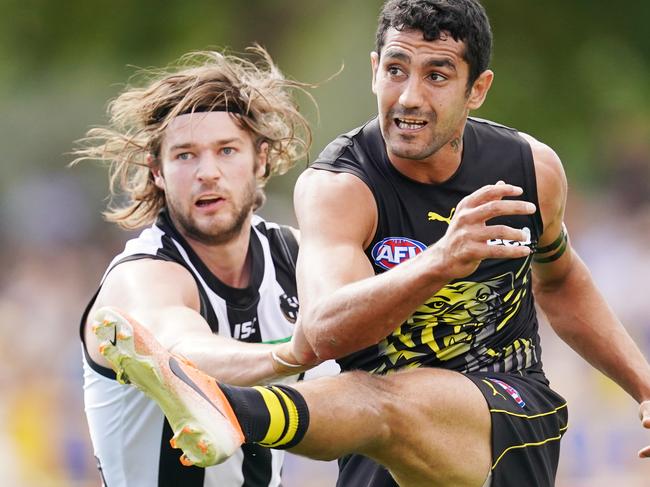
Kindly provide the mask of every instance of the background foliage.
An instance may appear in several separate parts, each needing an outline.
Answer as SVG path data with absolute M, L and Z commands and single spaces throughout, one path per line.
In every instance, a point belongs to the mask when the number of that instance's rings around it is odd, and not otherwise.
M 0 354 L 13 365 L 11 373 L 0 372 L 0 441 L 0 476 L 7 485 L 98 485 L 82 414 L 77 319 L 112 254 L 120 248 L 126 235 L 103 223 L 99 215 L 107 194 L 105 172 L 89 164 L 66 170 L 73 144 L 89 126 L 106 123 L 106 103 L 119 92 L 138 67 L 164 66 L 190 50 L 228 47 L 237 52 L 256 42 L 266 47 L 288 77 L 321 85 L 313 91 L 320 113 L 305 98 L 300 101 L 314 128 L 313 158 L 331 138 L 363 122 L 375 114 L 375 101 L 370 90 L 370 57 L 380 0 L 66 0 L 0 0 L 0 141 L 3 175 L 0 181 L 0 265 Z M 483 0 L 494 29 L 495 45 L 492 66 L 497 76 L 486 103 L 476 115 L 518 128 L 551 145 L 564 161 L 573 195 L 568 217 L 575 229 L 574 240 L 605 289 L 632 326 L 631 331 L 647 352 L 650 348 L 650 310 L 640 297 L 636 309 L 630 300 L 638 291 L 634 279 L 638 269 L 650 269 L 647 244 L 650 228 L 650 36 L 646 34 L 650 2 L 635 0 L 617 4 L 606 0 Z M 635 485 L 635 472 L 647 480 L 650 472 L 633 461 L 633 449 L 641 445 L 632 402 L 559 345 L 549 337 L 545 349 L 545 362 L 561 391 L 571 399 L 578 416 L 567 436 L 559 484 L 597 486 L 613 478 L 624 485 Z M 304 160 L 287 176 L 271 182 L 265 214 L 282 222 L 292 222 L 291 191 Z M 582 396 L 598 400 L 603 415 L 625 416 L 627 422 L 596 428 L 583 418 L 593 415 Z M 58 419 L 46 424 L 48 438 L 59 448 L 44 447 L 38 419 L 47 414 Z M 317 485 L 313 479 L 296 485 Z M 343 65 L 342 73 L 326 82 Z

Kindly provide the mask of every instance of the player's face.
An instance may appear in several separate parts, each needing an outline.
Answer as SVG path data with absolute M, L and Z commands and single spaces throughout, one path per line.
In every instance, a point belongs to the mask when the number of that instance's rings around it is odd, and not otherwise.
M 258 177 L 264 172 L 266 151 L 257 152 L 251 135 L 237 124 L 233 116 L 226 112 L 207 112 L 180 115 L 170 123 L 163 136 L 161 151 L 161 166 L 153 171 L 156 185 L 165 191 L 166 202 L 171 218 L 185 237 L 207 244 L 217 244 L 227 242 L 239 234 L 244 225 L 248 225 L 254 204 Z
M 406 160 L 426 161 L 452 141 L 461 137 L 465 121 L 470 109 L 479 108 L 487 91 L 477 93 L 475 88 L 467 92 L 469 66 L 463 58 L 465 44 L 445 35 L 434 41 L 426 41 L 420 31 L 410 30 L 401 31 L 391 28 L 386 33 L 384 46 L 379 57 L 376 52 L 371 55 L 373 74 L 373 91 L 377 96 L 380 125 L 390 159 L 394 162 Z

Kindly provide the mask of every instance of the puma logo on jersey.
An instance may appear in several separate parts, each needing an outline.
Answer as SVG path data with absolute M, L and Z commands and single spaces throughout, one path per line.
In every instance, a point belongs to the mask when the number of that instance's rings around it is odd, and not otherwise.
M 443 216 L 438 213 L 432 211 L 428 212 L 428 220 L 431 221 L 439 221 L 447 223 L 449 225 L 455 211 L 455 207 L 453 208 L 452 208 L 450 213 L 448 217 Z

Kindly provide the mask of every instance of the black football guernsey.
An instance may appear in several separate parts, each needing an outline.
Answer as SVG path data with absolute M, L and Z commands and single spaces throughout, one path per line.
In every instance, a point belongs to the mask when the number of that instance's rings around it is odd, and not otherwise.
M 531 286 L 531 256 L 525 258 L 510 260 L 491 259 L 483 261 L 474 274 L 451 282 L 423 303 L 404 323 L 398 324 L 393 332 L 378 344 L 338 360 L 343 370 L 360 369 L 382 374 L 401 369 L 424 366 L 441 367 L 461 372 L 508 372 L 541 367 L 541 353 L 538 334 L 538 326 Z M 494 184 L 500 180 L 524 188 L 520 198 L 538 205 L 534 165 L 530 146 L 515 130 L 484 120 L 469 118 L 464 131 L 462 160 L 457 170 L 447 181 L 437 184 L 426 184 L 412 180 L 398 171 L 389 161 L 377 118 L 329 143 L 310 168 L 349 173 L 361 179 L 372 191 L 378 210 L 378 224 L 375 236 L 365 251 L 377 274 L 383 273 L 435 244 L 445 233 L 456 208 L 462 198 L 485 185 Z M 536 246 L 542 227 L 539 209 L 532 215 L 516 215 L 489 220 L 488 224 L 503 224 L 523 230 L 528 237 L 522 242 L 496 240 L 488 242 L 493 245 L 521 245 Z

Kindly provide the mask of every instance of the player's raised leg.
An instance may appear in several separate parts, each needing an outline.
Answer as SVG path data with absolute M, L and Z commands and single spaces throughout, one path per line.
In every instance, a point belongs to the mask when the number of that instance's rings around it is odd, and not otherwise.
M 292 452 L 323 460 L 333 459 L 352 452 L 360 453 L 387 467 L 400 486 L 484 486 L 491 464 L 491 419 L 485 399 L 477 387 L 463 375 L 443 369 L 421 368 L 380 377 L 358 371 L 296 385 L 309 407 L 310 423 L 304 439 Z
M 460 374 L 440 369 L 419 369 L 379 377 L 358 371 L 301 383 L 294 386 L 238 387 L 221 384 L 170 354 L 138 323 L 115 310 L 105 309 L 98 312 L 95 332 L 102 341 L 102 352 L 118 373 L 118 377 L 134 384 L 160 404 L 176 434 L 173 446 L 184 450 L 183 463 L 203 466 L 223 461 L 242 441 L 277 448 L 291 448 L 293 452 L 317 459 L 330 460 L 352 452 L 363 454 L 386 466 L 402 487 L 447 485 L 475 487 L 483 485 L 491 465 L 489 412 L 482 395 L 473 383 Z

